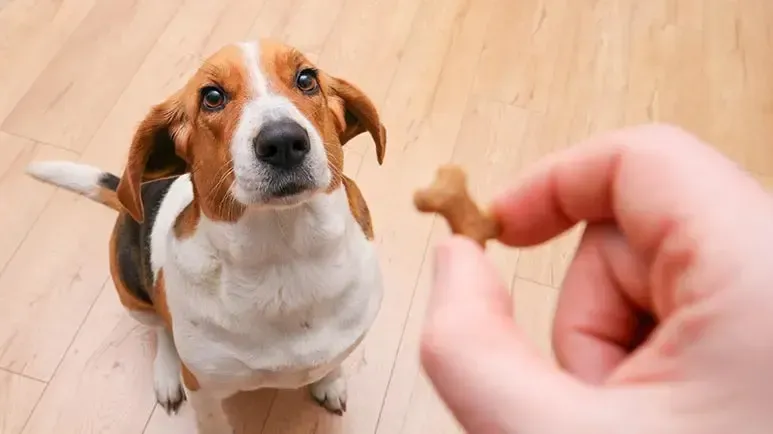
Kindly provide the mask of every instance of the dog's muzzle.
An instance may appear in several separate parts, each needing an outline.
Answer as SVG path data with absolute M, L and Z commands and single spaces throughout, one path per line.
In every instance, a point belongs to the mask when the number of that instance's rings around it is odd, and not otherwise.
M 284 198 L 294 196 L 305 192 L 314 186 L 310 171 L 306 164 L 308 155 L 311 147 L 308 133 L 300 124 L 290 119 L 283 119 L 270 122 L 264 125 L 253 141 L 254 151 L 259 162 L 263 163 L 268 170 L 266 188 L 268 195 L 275 198 Z

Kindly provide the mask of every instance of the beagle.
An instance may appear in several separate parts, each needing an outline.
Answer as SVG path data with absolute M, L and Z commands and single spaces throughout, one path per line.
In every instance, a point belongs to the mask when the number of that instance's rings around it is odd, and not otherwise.
M 355 86 L 318 69 L 295 48 L 265 40 L 226 46 L 211 56 L 181 89 L 150 110 L 135 132 L 122 177 L 83 164 L 58 161 L 33 162 L 27 172 L 36 179 L 69 189 L 119 211 L 109 245 L 111 275 L 121 303 L 135 319 L 157 329 L 157 352 L 154 362 L 154 382 L 158 403 L 175 414 L 185 398 L 194 407 L 199 434 L 220 434 L 233 432 L 220 404 L 223 399 L 238 392 L 260 388 L 310 388 L 311 395 L 329 411 L 341 414 L 346 408 L 346 385 L 339 365 L 363 339 L 379 311 L 383 289 L 368 207 L 357 185 L 343 174 L 343 145 L 365 131 L 374 139 L 378 163 L 383 163 L 387 135 L 372 101 Z

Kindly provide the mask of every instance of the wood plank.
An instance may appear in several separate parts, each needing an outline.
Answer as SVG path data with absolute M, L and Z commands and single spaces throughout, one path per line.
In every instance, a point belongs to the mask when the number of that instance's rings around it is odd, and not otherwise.
M 748 3 L 718 2 L 704 11 L 705 21 L 703 27 L 704 67 L 702 73 L 711 85 L 701 90 L 709 95 L 710 99 L 706 118 L 713 122 L 705 122 L 698 132 L 713 145 L 748 169 L 758 173 L 767 173 L 773 170 L 773 149 L 770 138 L 773 134 L 773 96 L 770 78 L 760 76 L 766 74 L 766 68 L 773 66 L 773 42 L 770 37 L 770 14 L 763 14 L 771 8 L 756 0 Z
M 409 398 L 408 411 L 400 422 L 400 429 L 394 433 L 407 434 L 441 433 L 446 434 L 464 434 L 465 432 L 449 410 L 439 398 L 426 375 L 420 373 L 416 379 Z M 387 433 L 392 431 L 382 431 Z
M 107 283 L 51 381 L 23 432 L 25 434 L 75 434 L 94 432 L 141 433 L 154 407 L 155 397 L 153 390 L 151 358 L 154 352 L 154 333 L 128 316 L 116 299 L 116 295 L 111 283 Z
M 34 145 L 32 141 L 26 139 L 0 132 L 0 181 L 4 177 L 13 166 L 16 161 L 27 147 Z
M 99 0 L 56 56 L 48 65 L 2 125 L 3 130 L 17 135 L 79 151 L 84 149 L 141 64 L 143 60 L 181 4 L 183 0 L 168 0 L 161 2 L 153 0 Z
M 144 434 L 154 434 L 195 433 L 196 428 L 195 415 L 191 405 L 186 402 L 180 408 L 176 415 L 168 415 L 162 407 L 157 404 L 154 408 L 151 417 L 147 425 L 142 432 Z
M 107 245 L 116 212 L 67 191 L 60 190 L 55 193 L 44 211 L 0 276 L 0 367 L 43 380 L 49 380 L 108 276 Z
M 267 8 L 267 3 L 275 3 L 265 0 L 230 0 L 223 2 L 225 6 L 220 13 L 209 32 L 209 37 L 204 43 L 201 52 L 205 55 L 212 53 L 223 45 L 229 43 L 239 42 L 250 38 L 249 32 L 259 16 L 261 12 Z M 175 49 L 174 44 L 168 48 Z
M 74 160 L 78 158 L 77 154 L 66 150 L 46 145 L 38 144 L 28 140 L 2 134 L 0 138 L 0 148 L 7 145 L 11 148 L 21 146 L 21 153 L 10 166 L 6 175 L 0 178 L 0 209 L 4 210 L 0 215 L 0 227 L 4 228 L 4 234 L 0 244 L 0 272 L 2 271 L 29 232 L 57 189 L 53 186 L 42 183 L 26 175 L 26 167 L 30 162 L 38 160 Z
M 556 86 L 566 83 L 564 89 L 574 104 L 575 119 L 569 128 L 570 139 L 574 141 L 585 139 L 587 135 L 611 129 L 619 128 L 625 124 L 626 89 L 636 86 L 636 82 L 629 82 L 630 66 L 631 29 L 630 20 L 634 3 L 611 0 L 603 0 L 595 3 L 594 7 L 573 11 L 578 14 L 576 21 L 576 42 L 571 53 L 562 53 L 572 60 L 564 60 L 571 66 L 573 76 L 581 79 L 553 79 Z M 554 89 L 555 98 L 551 101 L 554 109 L 560 110 L 561 94 Z M 558 68 L 563 72 L 567 71 L 561 61 Z
M 225 401 L 224 407 L 237 434 L 247 434 L 260 433 L 275 399 L 276 391 L 268 389 L 237 394 Z M 163 409 L 157 405 L 147 426 L 142 434 L 171 434 L 175 433 L 184 434 L 194 433 L 196 428 L 195 415 L 191 406 L 185 402 L 177 415 L 167 415 Z
M 548 0 L 532 0 L 517 2 L 504 2 L 488 29 L 486 41 L 480 57 L 480 65 L 481 71 L 476 82 L 475 94 L 482 97 L 507 103 L 541 112 L 545 111 L 550 98 L 554 72 L 557 63 L 561 61 L 558 48 L 566 38 L 566 22 L 572 19 L 578 8 L 577 2 L 570 4 L 565 2 Z
M 329 0 L 324 2 L 316 0 L 294 0 L 296 1 L 276 2 L 291 6 L 280 11 L 273 9 L 260 14 L 247 37 L 255 38 L 260 36 L 271 37 L 295 47 L 308 55 L 317 56 L 321 53 L 330 33 L 335 25 L 346 0 Z M 274 20 L 274 26 L 266 23 L 270 20 Z M 282 25 L 275 25 L 282 22 L 286 23 Z M 280 12 L 275 16 L 274 11 Z M 277 4 L 276 8 L 283 7 Z
M 46 384 L 38 381 L 20 376 L 16 374 L 0 370 L 0 431 L 4 434 L 19 434 L 33 409 L 42 394 Z
M 13 66 L 0 68 L 0 103 L 0 125 L 7 117 L 66 42 L 71 34 L 75 31 L 94 5 L 97 0 L 63 0 L 55 2 L 47 0 L 10 0 L 0 10 L 0 57 L 4 64 Z
M 281 2 L 273 1 L 266 2 L 247 33 L 247 40 L 254 40 L 263 37 L 267 38 L 276 37 L 287 28 L 288 24 L 292 18 L 294 9 L 300 4 L 302 0 L 289 0 Z

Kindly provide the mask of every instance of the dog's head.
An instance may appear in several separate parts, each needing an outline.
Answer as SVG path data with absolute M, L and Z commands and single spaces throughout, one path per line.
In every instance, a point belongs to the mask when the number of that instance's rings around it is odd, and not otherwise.
M 182 89 L 152 108 L 137 130 L 132 142 L 127 164 L 118 188 L 118 199 L 135 220 L 143 221 L 143 208 L 140 192 L 142 182 L 191 171 L 196 200 L 203 213 L 213 220 L 236 221 L 248 207 L 286 207 L 300 204 L 317 194 L 328 192 L 340 185 L 343 166 L 343 144 L 366 130 L 373 138 L 379 163 L 384 160 L 386 133 L 374 105 L 362 91 L 347 81 L 330 76 L 317 68 L 301 53 L 291 47 L 270 41 L 226 46 L 210 57 Z

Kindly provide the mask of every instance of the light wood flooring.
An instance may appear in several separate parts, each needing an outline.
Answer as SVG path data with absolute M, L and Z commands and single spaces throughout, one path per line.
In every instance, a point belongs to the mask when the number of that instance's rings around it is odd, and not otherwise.
M 378 167 L 368 137 L 360 137 L 347 148 L 346 171 L 357 180 L 371 206 L 387 288 L 381 313 L 365 344 L 347 363 L 351 372 L 349 409 L 344 418 L 329 416 L 309 402 L 305 392 L 265 391 L 239 396 L 228 404 L 244 433 L 434 434 L 459 432 L 421 372 L 417 355 L 417 341 L 430 280 L 429 252 L 433 243 L 448 233 L 444 223 L 413 211 L 412 190 L 428 181 L 438 164 L 454 160 L 468 168 L 474 193 L 484 200 L 514 181 L 520 170 L 544 155 L 598 131 L 655 120 L 678 123 L 711 142 L 773 187 L 773 2 L 766 0 L 21 0 L 0 0 L 0 434 L 134 433 L 192 433 L 190 407 L 171 419 L 155 404 L 151 380 L 152 334 L 123 313 L 108 277 L 107 242 L 114 216 L 109 209 L 26 178 L 23 171 L 30 160 L 56 158 L 84 161 L 117 172 L 122 168 L 131 133 L 150 105 L 160 101 L 184 81 L 204 57 L 225 43 L 269 35 L 298 46 L 328 71 L 360 84 L 379 105 L 389 137 L 385 166 Z M 575 231 L 551 243 L 521 252 L 492 246 L 490 253 L 513 292 L 518 321 L 549 355 L 548 335 L 554 303 L 579 232 Z

